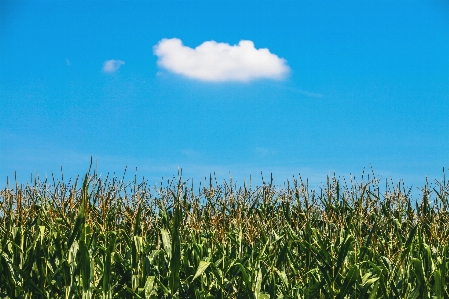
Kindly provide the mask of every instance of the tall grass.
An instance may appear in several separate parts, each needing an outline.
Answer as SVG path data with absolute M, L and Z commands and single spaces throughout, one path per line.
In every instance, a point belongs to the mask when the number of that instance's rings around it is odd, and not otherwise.
M 372 174 L 358 183 L 353 179 L 347 182 L 334 176 L 320 190 L 310 190 L 306 180 L 296 179 L 281 186 L 274 186 L 271 181 L 254 188 L 250 185 L 237 186 L 232 180 L 219 184 L 211 177 L 200 184 L 199 191 L 179 175 L 163 185 L 149 186 L 147 182 L 126 182 L 116 177 L 101 177 L 89 171 L 83 179 L 42 181 L 35 179 L 31 184 L 8 186 L 0 192 L 0 298 L 322 298 L 449 298 L 449 184 L 446 180 L 424 185 L 421 199 L 411 198 L 411 192 L 399 184 L 389 183 L 381 193 L 382 182 Z

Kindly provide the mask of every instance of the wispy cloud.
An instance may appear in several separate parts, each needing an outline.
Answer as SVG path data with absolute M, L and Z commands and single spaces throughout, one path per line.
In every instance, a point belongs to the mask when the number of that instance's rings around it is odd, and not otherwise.
M 309 91 L 296 88 L 292 87 L 284 86 L 277 84 L 276 85 L 272 85 L 274 86 L 300 94 L 308 97 L 319 98 L 325 97 L 326 96 L 322 94 Z
M 253 42 L 249 40 L 241 40 L 238 45 L 232 46 L 226 43 L 218 43 L 214 41 L 206 41 L 194 49 L 183 45 L 182 41 L 176 37 L 171 39 L 162 39 L 153 49 L 155 54 L 158 58 L 158 65 L 168 71 L 194 79 L 205 81 L 221 82 L 226 81 L 241 81 L 246 82 L 257 79 L 283 79 L 290 71 L 285 59 L 280 58 L 276 55 L 271 53 L 267 48 L 256 49 Z
M 286 89 L 293 91 L 298 93 L 309 97 L 320 98 L 324 97 L 324 95 L 322 94 L 317 93 L 308 91 L 295 88 L 286 87 Z
M 108 73 L 112 73 L 118 71 L 121 66 L 121 65 L 125 64 L 125 62 L 121 60 L 117 60 L 111 59 L 113 60 L 108 60 L 103 63 L 103 69 L 102 67 L 103 72 Z

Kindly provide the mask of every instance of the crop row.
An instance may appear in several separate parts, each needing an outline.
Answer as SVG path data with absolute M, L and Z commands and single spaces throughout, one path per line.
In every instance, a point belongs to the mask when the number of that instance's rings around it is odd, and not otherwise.
M 89 171 L 82 180 L 35 181 L 24 186 L 17 183 L 0 191 L 0 298 L 342 298 L 449 298 L 449 182 L 425 183 L 419 199 L 411 198 L 411 192 L 399 184 L 389 186 L 381 193 L 379 179 L 374 176 L 357 183 L 353 178 L 349 183 L 334 176 L 319 190 L 309 190 L 308 184 L 301 179 L 286 183 L 282 188 L 265 182 L 260 187 L 238 186 L 231 181 L 220 184 L 210 178 L 196 189 L 179 175 L 163 185 L 149 186 L 147 182 L 127 182 L 116 177 L 101 177 Z

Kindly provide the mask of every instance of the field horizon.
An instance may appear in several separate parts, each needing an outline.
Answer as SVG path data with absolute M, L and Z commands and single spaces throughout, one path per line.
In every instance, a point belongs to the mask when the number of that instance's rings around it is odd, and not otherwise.
M 246 184 L 238 185 L 231 180 L 220 183 L 211 175 L 197 188 L 179 172 L 178 176 L 154 186 L 145 181 L 125 181 L 124 176 L 100 176 L 90 168 L 85 175 L 74 180 L 34 180 L 33 184 L 15 184 L 0 191 L 0 235 L 1 243 L 0 268 L 0 295 L 10 297 L 31 295 L 35 298 L 260 298 L 449 298 L 449 185 L 443 168 L 443 180 L 424 184 L 421 200 L 412 197 L 411 192 L 400 183 L 385 182 L 385 194 L 380 190 L 384 182 L 372 173 L 359 182 L 330 176 L 321 190 L 309 189 L 308 180 L 301 177 L 276 187 L 271 176 L 260 185 Z

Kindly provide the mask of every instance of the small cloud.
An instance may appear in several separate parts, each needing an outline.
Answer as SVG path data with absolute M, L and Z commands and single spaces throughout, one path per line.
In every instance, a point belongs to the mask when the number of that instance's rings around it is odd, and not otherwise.
M 121 65 L 125 64 L 125 62 L 120 60 L 116 60 L 112 59 L 113 60 L 108 60 L 103 63 L 103 69 L 102 67 L 103 72 L 108 73 L 112 73 L 118 71 Z
M 206 41 L 194 49 L 183 45 L 181 40 L 177 38 L 163 39 L 153 47 L 154 53 L 158 58 L 157 62 L 159 66 L 166 69 L 171 72 L 195 79 L 206 81 L 220 82 L 227 81 L 241 81 L 246 82 L 257 79 L 282 79 L 289 73 L 290 69 L 287 65 L 285 60 L 272 53 L 266 48 L 256 49 L 253 42 L 249 40 L 241 40 L 238 45 L 230 45 L 226 43 L 218 43 L 214 41 Z
M 71 65 L 71 63 L 69 59 L 66 59 L 66 65 L 69 66 Z

